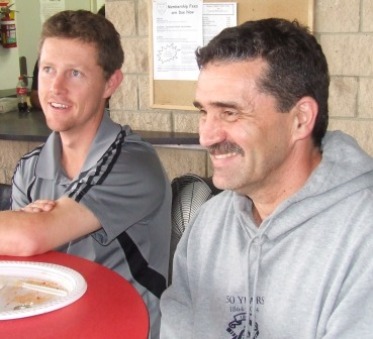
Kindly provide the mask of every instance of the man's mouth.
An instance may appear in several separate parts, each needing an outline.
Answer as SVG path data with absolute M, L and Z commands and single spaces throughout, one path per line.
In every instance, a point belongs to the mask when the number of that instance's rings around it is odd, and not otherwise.
M 50 105 L 51 106 L 54 108 L 59 109 L 64 109 L 68 108 L 68 106 L 60 103 L 51 102 Z
M 235 152 L 228 153 L 222 154 L 217 154 L 217 152 L 212 152 L 214 153 L 210 153 L 213 158 L 218 159 L 224 159 L 236 156 L 239 153 Z

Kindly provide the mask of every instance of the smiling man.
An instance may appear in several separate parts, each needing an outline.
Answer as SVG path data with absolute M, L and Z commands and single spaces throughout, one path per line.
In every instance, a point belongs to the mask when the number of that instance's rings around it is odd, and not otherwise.
M 228 338 L 255 338 L 334 339 L 371 338 L 373 331 L 373 259 L 373 161 L 352 138 L 341 132 L 327 132 L 329 79 L 327 62 L 320 46 L 306 28 L 294 22 L 273 18 L 249 22 L 224 30 L 196 53 L 200 71 L 194 103 L 200 112 L 200 142 L 209 152 L 213 168 L 213 184 L 224 191 L 203 205 L 186 230 L 175 252 L 172 285 L 163 294 L 161 302 L 162 318 L 161 339 Z
M 159 298 L 167 284 L 171 225 L 171 194 L 170 185 L 154 148 L 131 131 L 130 126 L 122 126 L 112 121 L 105 109 L 106 101 L 120 85 L 123 77 L 121 70 L 124 58 L 119 35 L 110 21 L 99 15 L 86 11 L 63 11 L 49 18 L 43 26 L 39 59 L 39 97 L 48 126 L 53 130 L 46 143 L 24 156 L 19 162 L 14 174 L 12 189 L 12 211 L 0 212 L 0 254 L 28 256 L 56 249 L 95 261 L 117 272 L 134 285 L 143 298 L 149 310 L 151 325 L 151 338 L 159 338 Z

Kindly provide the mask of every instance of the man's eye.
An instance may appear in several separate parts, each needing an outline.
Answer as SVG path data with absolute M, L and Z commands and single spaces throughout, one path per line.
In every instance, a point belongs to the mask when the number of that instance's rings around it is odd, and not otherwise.
M 45 66 L 42 68 L 42 71 L 45 73 L 50 73 L 51 71 L 51 67 Z
M 235 121 L 238 119 L 238 115 L 237 112 L 229 111 L 225 111 L 221 113 L 221 118 L 226 121 L 230 122 Z
M 75 77 L 77 77 L 81 75 L 80 71 L 76 70 L 72 70 L 72 75 Z

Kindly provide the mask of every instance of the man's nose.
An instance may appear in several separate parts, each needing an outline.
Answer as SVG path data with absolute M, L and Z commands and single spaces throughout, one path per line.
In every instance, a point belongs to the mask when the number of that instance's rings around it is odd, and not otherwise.
M 66 80 L 63 74 L 56 74 L 53 79 L 51 85 L 51 89 L 54 93 L 58 94 L 63 92 L 66 88 L 66 83 L 65 85 Z
M 206 147 L 213 145 L 220 142 L 225 139 L 225 134 L 222 122 L 218 117 L 212 114 L 207 114 L 200 118 L 199 125 L 199 134 L 200 142 L 201 146 Z

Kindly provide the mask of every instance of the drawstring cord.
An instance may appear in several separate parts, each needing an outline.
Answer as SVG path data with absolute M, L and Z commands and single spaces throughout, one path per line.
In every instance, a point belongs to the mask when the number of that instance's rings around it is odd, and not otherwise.
M 255 238 L 251 239 L 248 245 L 248 265 L 246 265 L 248 282 L 247 281 L 246 288 L 246 317 L 245 321 L 244 334 L 243 338 L 248 338 L 249 327 L 250 309 L 250 254 L 252 245 Z
M 254 280 L 253 295 L 253 315 L 250 330 L 250 337 L 254 338 L 254 334 L 256 322 L 256 317 L 257 293 L 257 289 L 259 273 L 260 263 L 262 251 L 262 247 L 263 241 L 261 237 L 258 242 L 258 257 L 256 263 L 256 268 Z
M 246 295 L 247 295 L 246 312 L 246 322 L 245 327 L 244 334 L 243 338 L 254 338 L 254 333 L 256 322 L 256 310 L 257 288 L 259 275 L 259 271 L 262 252 L 262 245 L 264 241 L 262 237 L 255 237 L 249 242 L 248 249 L 248 259 L 250 256 L 251 248 L 255 242 L 258 246 L 258 254 L 255 267 L 255 271 L 253 287 L 252 298 L 252 319 L 250 323 L 250 263 L 249 259 L 249 265 L 247 265 L 247 273 L 248 279 Z M 250 332 L 250 337 L 247 336 Z

